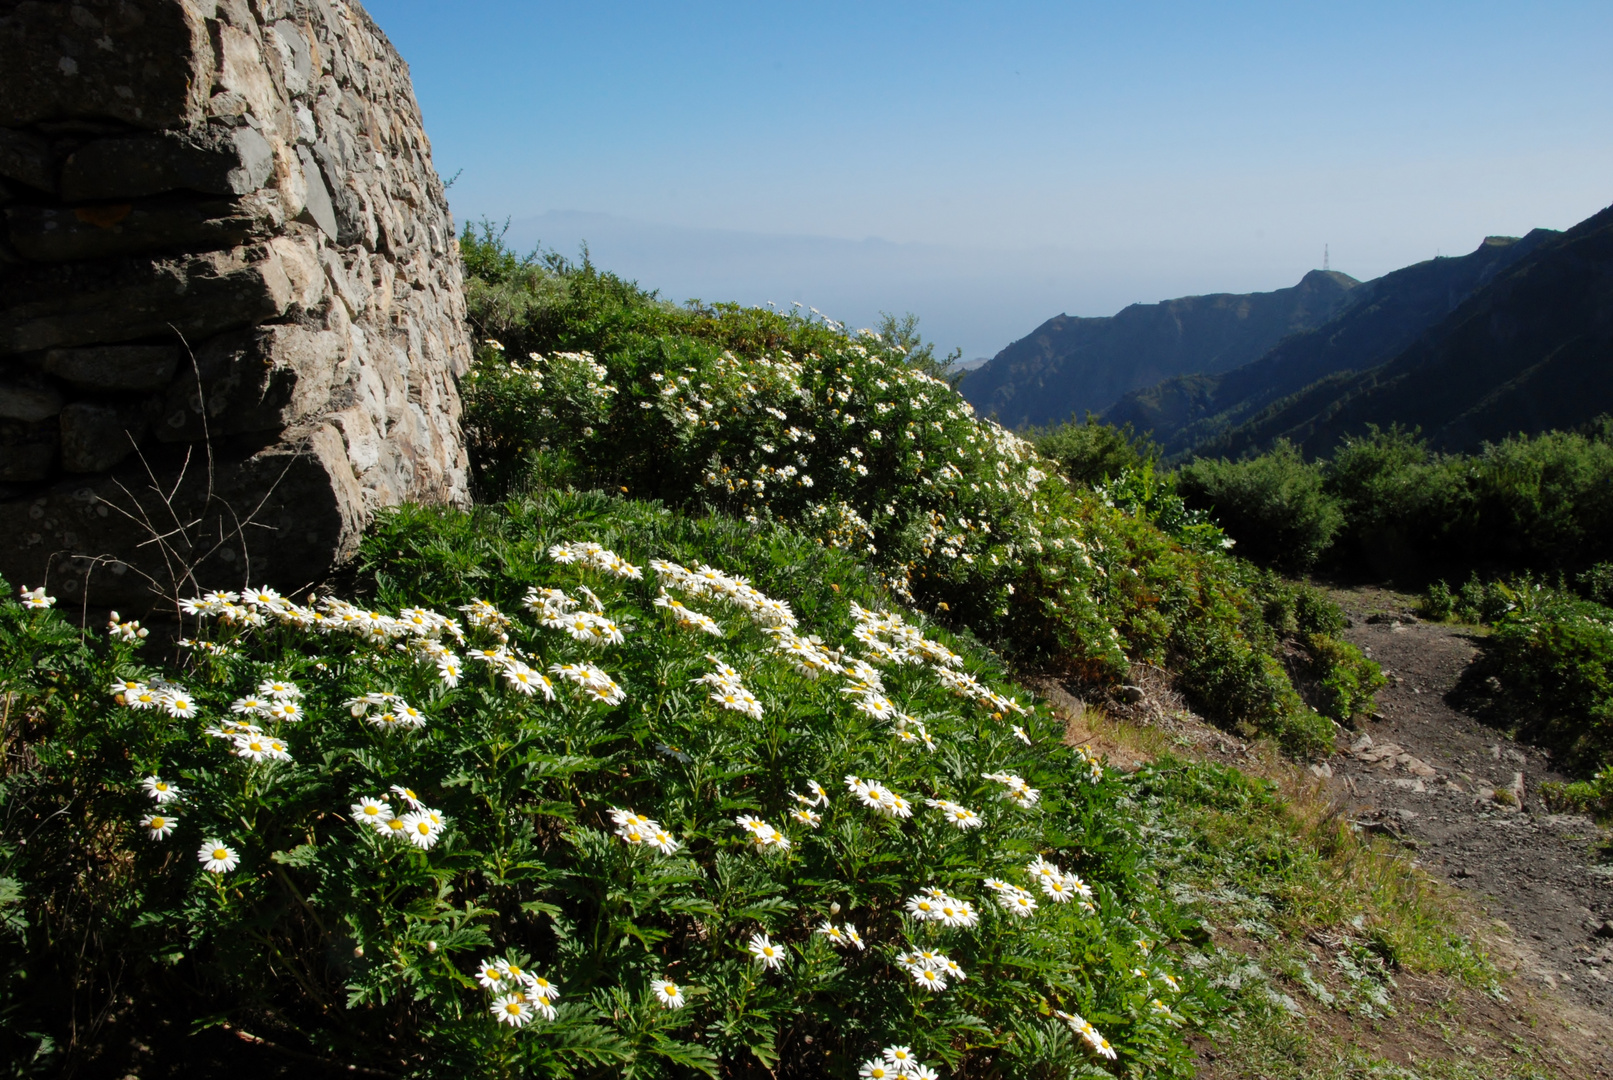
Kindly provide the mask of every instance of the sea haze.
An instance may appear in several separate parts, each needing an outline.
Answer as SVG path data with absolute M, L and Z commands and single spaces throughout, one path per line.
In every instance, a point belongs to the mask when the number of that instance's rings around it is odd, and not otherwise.
M 960 347 L 965 361 L 989 357 L 1054 314 L 1109 315 L 1132 303 L 1200 293 L 1267 290 L 1292 285 L 1310 266 L 1301 252 L 1292 252 L 1275 271 L 1269 252 L 1242 265 L 1236 258 L 1215 261 L 1164 250 L 1076 250 L 1056 247 L 994 248 L 766 233 L 664 225 L 603 213 L 553 211 L 511 221 L 506 240 L 520 252 L 539 244 L 573 257 L 585 241 L 595 264 L 679 302 L 692 298 L 786 307 L 797 301 L 856 328 L 875 325 L 881 311 L 918 314 L 921 333 L 944 353 Z

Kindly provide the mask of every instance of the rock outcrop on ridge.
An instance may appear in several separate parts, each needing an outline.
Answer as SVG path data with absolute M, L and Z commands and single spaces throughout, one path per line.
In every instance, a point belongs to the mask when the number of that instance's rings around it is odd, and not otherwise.
M 0 575 L 16 584 L 44 584 L 65 602 L 141 607 L 199 586 L 249 582 L 293 590 L 317 579 L 349 553 L 376 508 L 404 501 L 466 503 L 467 473 L 455 381 L 471 362 L 454 230 L 404 62 L 362 8 L 343 0 L 0 0 Z

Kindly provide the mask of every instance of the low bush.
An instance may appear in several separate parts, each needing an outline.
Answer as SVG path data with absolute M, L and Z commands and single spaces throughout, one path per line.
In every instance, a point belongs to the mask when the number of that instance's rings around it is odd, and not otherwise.
M 1309 633 L 1303 637 L 1309 686 L 1312 690 L 1310 704 L 1322 715 L 1345 725 L 1352 725 L 1355 718 L 1372 710 L 1374 692 L 1388 683 L 1379 665 L 1368 658 L 1354 645 L 1323 633 Z
M 1239 553 L 1259 563 L 1292 572 L 1309 570 L 1328 549 L 1345 519 L 1337 504 L 1323 489 L 1321 467 L 1304 461 L 1298 450 L 1284 440 L 1265 455 L 1241 461 L 1200 459 L 1182 467 L 1177 485 L 1188 505 L 1207 512 L 1238 544 Z
M 1589 772 L 1613 761 L 1613 610 L 1552 590 L 1516 590 L 1513 608 L 1496 619 L 1485 648 L 1491 671 L 1500 680 L 1504 704 L 1518 716 L 1521 728 L 1529 737 L 1553 749 L 1567 768 Z
M 1042 456 L 1054 462 L 1064 476 L 1075 482 L 1096 488 L 1129 471 L 1137 471 L 1159 460 L 1160 448 L 1145 436 L 1137 436 L 1129 423 L 1120 428 L 1102 422 L 1089 412 L 1084 422 L 1070 422 L 1045 428 L 1032 429 L 1024 433 Z
M 0 688 L 7 702 L 0 933 L 8 938 L 0 1029 L 8 1059 L 50 1072 L 90 1066 L 116 1076 L 177 1017 L 248 1031 L 290 1053 L 407 1076 L 840 1076 L 896 1045 L 930 1066 L 1018 1075 L 1185 1074 L 1180 1025 L 1201 1021 L 1217 1000 L 1202 982 L 1175 971 L 1160 942 L 1195 932 L 1136 860 L 1137 840 L 1118 805 L 1123 782 L 1064 741 L 1061 722 L 1014 690 L 990 655 L 923 622 L 881 612 L 888 597 L 855 557 L 773 524 L 685 518 L 649 503 L 554 493 L 474 514 L 406 509 L 385 514 L 363 547 L 355 604 L 327 596 L 300 604 L 266 591 L 196 598 L 178 644 L 161 644 L 118 622 L 102 637 L 80 635 L 39 591 L 0 605 Z
M 565 279 L 532 323 L 503 322 L 505 337 L 479 345 L 477 364 L 463 386 L 474 467 L 485 492 L 500 494 L 535 485 L 626 492 L 697 512 L 725 512 L 760 527 L 784 522 L 831 548 L 860 553 L 899 599 L 1000 649 L 1018 665 L 1099 683 L 1114 683 L 1137 659 L 1205 673 L 1188 684 L 1196 708 L 1256 733 L 1290 732 L 1319 725 L 1269 663 L 1277 648 L 1215 525 L 1187 510 L 1147 465 L 1105 486 L 1109 504 L 1067 481 L 1031 444 L 978 417 L 946 382 L 925 371 L 937 363 L 906 322 L 854 333 L 821 318 L 723 304 L 675 309 L 590 265 L 543 267 Z M 520 280 L 489 237 L 468 232 L 462 243 L 509 281 Z M 1207 698 L 1227 681 L 1208 672 L 1223 657 L 1240 658 L 1237 703 Z

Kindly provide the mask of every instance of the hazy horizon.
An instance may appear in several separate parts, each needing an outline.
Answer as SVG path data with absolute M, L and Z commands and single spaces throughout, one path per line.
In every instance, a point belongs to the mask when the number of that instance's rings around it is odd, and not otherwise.
M 862 326 L 883 310 L 916 312 L 928 337 L 967 356 L 989 355 L 1054 314 L 1107 315 L 1126 305 L 1193 293 L 1262 291 L 1292 285 L 1330 249 L 1332 267 L 1364 280 L 1429 257 L 1472 251 L 1486 235 L 1566 228 L 1613 202 L 1613 7 L 1585 2 L 1530 8 L 1494 3 L 1359 4 L 1347 8 L 1273 4 L 822 4 L 809 11 L 735 4 L 562 6 L 471 0 L 447 8 L 421 0 L 369 0 L 368 8 L 410 64 L 435 156 L 458 221 L 512 219 L 511 237 L 568 251 L 587 238 L 599 264 L 674 298 L 800 301 Z

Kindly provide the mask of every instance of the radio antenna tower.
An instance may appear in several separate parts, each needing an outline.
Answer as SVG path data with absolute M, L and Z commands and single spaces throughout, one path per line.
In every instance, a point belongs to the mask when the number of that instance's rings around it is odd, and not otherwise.
M 1323 268 L 1324 272 L 1329 271 L 1330 269 L 1329 249 L 1327 244 L 1324 244 L 1324 259 Z

